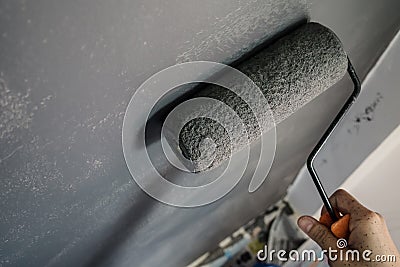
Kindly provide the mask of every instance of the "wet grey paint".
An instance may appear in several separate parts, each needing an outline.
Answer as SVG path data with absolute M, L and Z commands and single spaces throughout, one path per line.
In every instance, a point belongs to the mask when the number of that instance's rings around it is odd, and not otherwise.
M 275 162 L 267 181 L 255 194 L 248 194 L 245 179 L 225 198 L 209 206 L 193 209 L 181 209 L 162 205 L 144 194 L 132 180 L 124 162 L 121 145 L 121 125 L 127 103 L 137 87 L 152 74 L 175 63 L 193 60 L 211 60 L 228 63 L 257 44 L 307 15 L 307 9 L 311 8 L 312 17 L 332 28 L 342 39 L 359 72 L 364 76 L 397 30 L 400 22 L 396 12 L 400 4 L 396 0 L 372 1 L 368 5 L 363 1 L 320 1 L 309 7 L 302 1 L 224 1 L 213 1 L 83 1 L 79 3 L 68 1 L 2 1 L 0 7 L 0 79 L 1 110 L 0 135 L 1 218 L 0 263 L 5 266 L 77 266 L 82 265 L 133 266 L 182 266 L 209 249 L 229 233 L 282 197 L 297 172 L 304 162 L 307 154 L 348 93 L 345 82 L 329 91 L 278 126 L 278 149 Z M 362 3 L 362 13 L 356 5 Z

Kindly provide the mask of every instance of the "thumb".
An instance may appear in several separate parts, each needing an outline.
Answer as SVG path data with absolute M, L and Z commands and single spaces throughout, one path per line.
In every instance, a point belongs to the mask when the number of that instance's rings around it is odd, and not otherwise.
M 302 230 L 305 234 L 306 234 L 317 243 L 323 249 L 328 250 L 329 248 L 336 249 L 337 247 L 337 240 L 338 240 L 328 228 L 313 218 L 309 216 L 303 216 L 298 219 L 298 225 Z

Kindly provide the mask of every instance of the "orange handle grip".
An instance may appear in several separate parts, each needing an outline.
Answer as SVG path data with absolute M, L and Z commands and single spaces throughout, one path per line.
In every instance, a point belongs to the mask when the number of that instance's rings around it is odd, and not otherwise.
M 339 220 L 335 222 L 334 223 L 327 211 L 326 213 L 322 214 L 319 220 L 320 222 L 326 226 L 331 229 L 332 233 L 338 238 L 343 238 L 347 239 L 350 233 L 349 228 L 350 215 L 348 214 L 345 215 L 341 217 L 338 216 Z

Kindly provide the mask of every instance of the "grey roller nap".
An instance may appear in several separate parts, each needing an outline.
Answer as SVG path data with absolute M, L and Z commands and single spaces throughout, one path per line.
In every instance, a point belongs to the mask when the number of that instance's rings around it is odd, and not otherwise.
M 345 75 L 347 68 L 347 56 L 338 37 L 329 29 L 317 23 L 308 23 L 278 40 L 273 44 L 240 64 L 237 69 L 247 75 L 260 89 L 270 105 L 275 122 L 279 123 L 337 82 Z M 210 85 L 196 93 L 195 97 L 207 97 L 219 100 L 233 109 L 243 122 L 247 131 L 245 143 L 241 137 L 243 133 L 237 129 L 237 123 L 223 127 L 212 118 L 219 117 L 227 118 L 226 110 L 212 104 L 194 105 L 192 109 L 183 113 L 171 114 L 172 118 L 165 123 L 165 135 L 168 142 L 176 154 L 191 171 L 198 172 L 218 166 L 232 154 L 260 137 L 261 133 L 270 129 L 273 125 L 270 120 L 261 117 L 258 121 L 246 102 L 232 92 L 216 85 Z M 251 94 L 247 84 L 236 84 L 234 88 L 245 94 Z M 214 142 L 203 142 L 207 137 Z M 258 96 L 247 96 L 256 100 Z

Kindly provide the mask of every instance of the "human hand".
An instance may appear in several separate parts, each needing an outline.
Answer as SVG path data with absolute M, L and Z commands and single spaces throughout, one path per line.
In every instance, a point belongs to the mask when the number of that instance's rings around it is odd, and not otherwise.
M 334 236 L 330 229 L 313 218 L 309 216 L 303 216 L 299 218 L 298 223 L 299 227 L 312 239 L 319 244 L 322 249 L 327 251 L 331 248 L 343 252 L 344 257 L 335 260 L 329 259 L 330 266 L 334 267 L 343 266 L 349 266 L 356 267 L 361 266 L 365 267 L 374 266 L 400 266 L 400 255 L 390 235 L 383 217 L 379 214 L 368 209 L 361 204 L 352 196 L 344 190 L 339 189 L 330 197 L 330 201 L 334 209 L 344 215 L 350 214 L 349 229 L 349 234 L 347 246 L 343 248 L 338 247 L 338 238 Z M 359 252 L 359 259 L 351 257 L 350 253 L 345 252 L 356 250 Z M 322 208 L 321 214 L 326 213 L 326 209 Z

